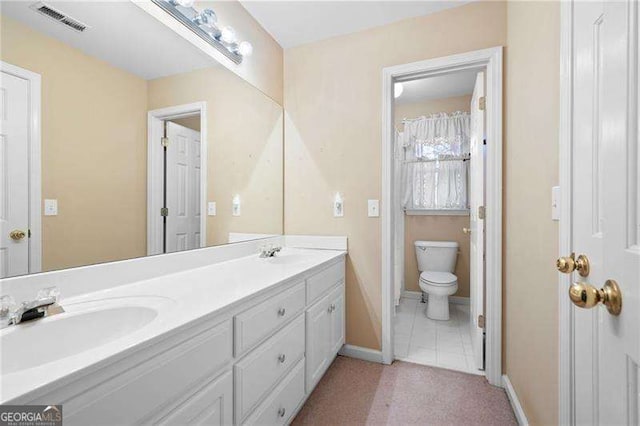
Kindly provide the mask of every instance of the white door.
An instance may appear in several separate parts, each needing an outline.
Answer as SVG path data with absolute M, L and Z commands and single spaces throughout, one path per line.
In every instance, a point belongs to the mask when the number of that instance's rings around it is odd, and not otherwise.
M 573 308 L 573 418 L 576 424 L 585 425 L 593 424 L 630 425 L 639 423 L 640 329 L 640 254 L 638 148 L 638 91 L 637 58 L 638 51 L 637 6 L 634 2 L 575 2 L 573 6 L 573 40 L 572 183 L 571 194 L 572 212 L 572 248 L 576 255 L 586 255 L 590 264 L 588 275 L 583 262 L 572 276 L 571 297 L 578 306 Z M 588 308 L 605 295 L 592 290 L 613 287 L 604 285 L 609 279 L 618 283 L 622 298 L 622 309 L 617 316 L 601 303 Z
M 29 240 L 28 236 L 29 220 L 29 82 L 6 72 L 2 71 L 0 81 L 0 264 L 0 278 L 25 274 L 29 273 Z
M 166 253 L 197 248 L 201 247 L 201 240 L 200 223 L 201 217 L 200 194 L 201 163 L 200 158 L 201 147 L 200 142 L 200 133 L 172 122 L 166 122 L 166 134 L 169 141 L 166 159 L 166 205 L 168 209 L 168 214 L 166 218 Z
M 478 72 L 471 102 L 470 143 L 471 156 L 470 161 L 470 227 L 471 231 L 470 238 L 470 299 L 471 303 L 470 310 L 471 319 L 470 324 L 470 330 L 475 368 L 484 369 L 483 345 L 484 341 L 484 331 L 479 322 L 480 315 L 484 315 L 484 218 L 479 214 L 484 205 L 484 134 L 485 112 L 480 102 L 484 102 L 485 90 L 484 72 Z

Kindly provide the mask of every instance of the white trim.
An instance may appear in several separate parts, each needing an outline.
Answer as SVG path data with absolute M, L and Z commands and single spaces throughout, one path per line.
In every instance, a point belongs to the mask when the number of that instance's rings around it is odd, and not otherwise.
M 162 123 L 166 120 L 186 117 L 199 114 L 200 118 L 201 156 L 200 202 L 201 210 L 200 232 L 202 236 L 201 241 L 201 247 L 206 247 L 207 233 L 207 179 L 208 159 L 207 150 L 208 146 L 207 131 L 207 105 L 205 101 L 174 106 L 148 111 L 148 138 L 147 145 L 148 149 L 147 190 L 147 255 L 162 254 L 162 223 L 159 212 L 162 205 L 161 188 L 158 187 L 162 181 L 163 169 L 160 140 L 163 135 Z
M 42 226 L 41 205 L 42 201 L 41 188 L 42 182 L 41 159 L 41 75 L 2 61 L 0 61 L 0 70 L 25 80 L 29 83 L 29 116 L 30 120 L 29 131 L 29 227 L 31 234 L 29 241 L 29 274 L 41 272 L 42 266 Z
M 496 386 L 502 386 L 502 92 L 502 46 L 487 49 L 384 68 L 382 78 L 382 197 L 383 203 L 381 212 L 382 242 L 381 264 L 382 268 L 382 343 L 383 363 L 390 364 L 393 360 L 393 338 L 392 315 L 394 308 L 393 267 L 394 263 L 393 236 L 392 232 L 395 222 L 391 206 L 393 182 L 392 170 L 394 125 L 393 116 L 393 82 L 398 81 L 405 81 L 428 76 L 462 70 L 486 68 L 487 100 L 486 109 L 488 116 L 486 133 L 489 146 L 487 155 L 486 200 L 487 217 L 485 221 L 486 237 L 486 375 L 489 382 Z
M 470 297 L 454 296 L 449 296 L 449 302 L 453 304 L 462 305 L 470 305 Z M 422 300 L 422 292 L 418 291 L 410 291 L 406 290 L 401 293 L 402 298 Z M 428 295 L 427 298 L 428 300 Z
M 503 375 L 502 378 L 503 388 L 504 388 L 509 400 L 519 425 L 524 426 L 528 426 L 528 421 L 525 413 L 510 380 L 507 375 Z
M 573 56 L 573 2 L 560 2 L 560 95 L 559 104 L 560 108 L 559 127 L 559 175 L 560 197 L 559 251 L 562 255 L 572 253 L 572 237 L 571 233 L 572 211 L 572 130 Z M 559 334 L 558 339 L 559 355 L 559 396 L 558 424 L 563 425 L 569 425 L 574 424 L 573 355 L 574 351 L 573 342 L 573 318 L 571 304 L 567 294 L 567 290 L 571 283 L 569 274 L 558 274 L 558 301 L 559 311 L 558 320 Z
M 380 363 L 382 363 L 382 352 L 380 351 L 358 346 L 346 344 L 345 343 L 339 352 L 340 355 L 352 358 L 360 359 L 366 361 Z

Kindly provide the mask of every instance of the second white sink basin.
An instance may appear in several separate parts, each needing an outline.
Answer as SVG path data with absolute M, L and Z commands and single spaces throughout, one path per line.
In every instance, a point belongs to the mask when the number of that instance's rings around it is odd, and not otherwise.
M 153 321 L 159 314 L 159 307 L 168 303 L 169 299 L 152 297 L 148 298 L 133 298 L 109 299 L 66 305 L 62 304 L 67 312 L 61 314 L 8 327 L 0 332 L 0 371 L 3 375 L 47 364 L 106 344 L 135 332 Z

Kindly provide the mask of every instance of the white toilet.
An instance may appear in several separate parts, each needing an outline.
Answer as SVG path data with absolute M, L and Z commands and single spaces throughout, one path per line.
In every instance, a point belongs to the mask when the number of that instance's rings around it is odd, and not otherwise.
M 449 308 L 448 297 L 456 293 L 458 286 L 457 278 L 454 274 L 457 258 L 459 245 L 457 242 L 441 241 L 414 241 L 418 268 L 420 272 L 419 285 L 422 291 L 428 295 L 426 314 L 427 317 L 435 320 L 449 320 Z

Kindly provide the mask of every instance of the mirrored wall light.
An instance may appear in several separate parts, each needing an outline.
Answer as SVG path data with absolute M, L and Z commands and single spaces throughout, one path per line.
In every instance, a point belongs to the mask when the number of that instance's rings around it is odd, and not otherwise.
M 398 82 L 394 84 L 394 98 L 399 98 L 402 94 L 404 89 L 403 84 Z
M 221 26 L 218 22 L 217 16 L 214 10 L 210 9 L 205 9 L 201 11 L 193 7 L 195 0 L 152 0 L 152 2 L 160 7 L 230 59 L 237 64 L 241 63 L 243 58 L 251 55 L 253 51 L 253 47 L 249 41 L 239 41 L 237 35 L 233 27 L 229 26 Z

